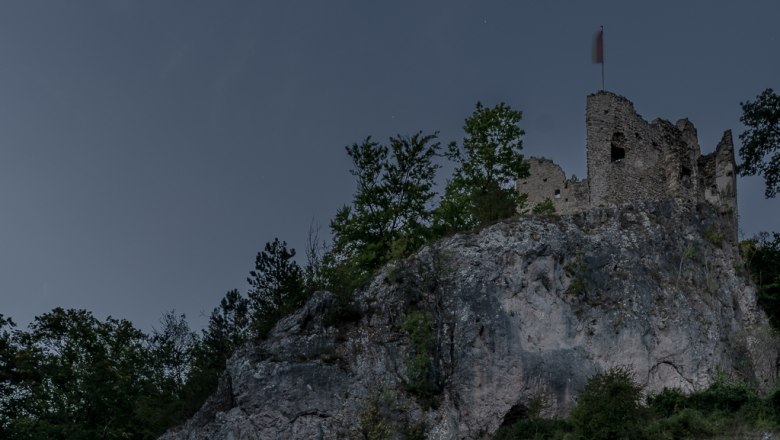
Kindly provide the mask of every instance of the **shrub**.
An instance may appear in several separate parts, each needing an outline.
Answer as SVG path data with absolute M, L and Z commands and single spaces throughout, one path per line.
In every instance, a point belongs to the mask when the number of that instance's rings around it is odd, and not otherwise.
M 572 261 L 566 265 L 565 269 L 568 276 L 571 277 L 571 281 L 567 289 L 566 293 L 570 295 L 579 295 L 587 293 L 588 287 L 588 266 L 584 259 L 583 255 L 579 252 L 578 252 Z
M 551 216 L 556 214 L 556 210 L 553 201 L 548 198 L 541 202 L 537 204 L 537 205 L 533 207 L 532 212 L 534 215 L 547 216 Z
M 721 246 L 724 238 L 724 234 L 719 228 L 715 227 L 709 227 L 704 232 L 704 238 L 714 246 Z
M 657 439 L 670 439 L 697 438 L 714 434 L 716 430 L 699 411 L 691 408 L 686 408 L 673 414 L 666 418 L 656 421 L 647 428 L 646 433 L 648 438 Z
M 772 413 L 775 422 L 780 423 L 780 388 L 776 388 L 768 394 L 765 401 L 767 409 Z
M 436 381 L 434 366 L 434 351 L 436 344 L 432 318 L 428 312 L 416 310 L 407 314 L 402 324 L 403 330 L 409 335 L 412 354 L 407 356 L 406 361 L 407 390 L 415 396 L 423 407 L 430 407 L 435 405 L 434 396 L 440 391 Z
M 391 438 L 393 431 L 391 425 L 384 417 L 375 398 L 369 400 L 360 418 L 360 429 L 364 439 L 369 440 L 385 440 Z
M 638 439 L 642 438 L 641 424 L 645 421 L 646 412 L 641 405 L 642 395 L 642 387 L 634 381 L 632 371 L 625 367 L 615 367 L 605 372 L 597 374 L 589 379 L 577 398 L 577 402 L 571 414 L 571 422 L 577 437 L 591 440 Z
M 360 417 L 359 429 L 363 440 L 389 440 L 393 439 L 412 440 L 424 440 L 426 436 L 426 426 L 424 421 L 413 422 L 410 418 L 410 414 L 407 407 L 398 402 L 395 394 L 390 389 L 384 389 L 381 394 L 371 394 L 365 402 L 364 410 Z
M 706 389 L 692 394 L 689 397 L 690 406 L 706 413 L 716 411 L 720 411 L 733 413 L 741 409 L 748 404 L 755 404 L 760 400 L 755 391 L 745 384 L 738 381 L 729 380 L 723 373 L 717 375 L 715 382 Z
M 676 413 L 685 408 L 688 404 L 688 398 L 679 388 L 665 388 L 660 393 L 647 397 L 647 403 L 657 416 L 662 417 L 668 417 Z
M 511 425 L 500 428 L 496 433 L 492 440 L 553 440 L 564 439 L 572 430 L 571 426 L 566 420 L 554 419 L 530 418 L 524 418 Z

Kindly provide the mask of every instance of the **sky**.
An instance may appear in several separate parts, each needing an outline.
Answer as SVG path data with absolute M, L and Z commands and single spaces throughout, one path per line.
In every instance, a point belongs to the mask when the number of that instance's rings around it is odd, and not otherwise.
M 601 69 L 590 60 L 594 33 L 604 25 L 606 89 L 629 98 L 645 120 L 689 118 L 697 128 L 703 153 L 711 152 L 727 128 L 742 133 L 740 102 L 753 99 L 766 88 L 780 89 L 780 1 L 464 1 L 251 1 L 11 0 L 0 3 L 0 312 L 24 327 L 33 317 L 57 307 L 90 309 L 100 320 L 108 316 L 127 319 L 149 332 L 167 309 L 186 314 L 193 328 L 202 328 L 210 312 L 229 289 L 247 290 L 246 278 L 262 245 L 278 236 L 302 255 L 310 225 L 320 225 L 323 237 L 336 210 L 351 201 L 355 186 L 344 147 L 370 136 L 383 142 L 393 135 L 437 132 L 443 144 L 463 138 L 462 125 L 478 100 L 487 106 L 503 102 L 523 112 L 524 154 L 552 158 L 570 174 L 585 177 L 585 97 L 601 88 Z M 763 199 L 763 180 L 755 177 L 738 179 L 740 226 L 743 239 L 761 231 L 780 231 L 780 199 Z M 446 180 L 449 167 L 443 168 L 438 182 Z

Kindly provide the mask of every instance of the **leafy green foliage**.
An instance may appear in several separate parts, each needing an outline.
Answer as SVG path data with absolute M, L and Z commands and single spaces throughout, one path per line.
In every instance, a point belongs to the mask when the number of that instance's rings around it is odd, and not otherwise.
M 432 229 L 434 237 L 442 237 L 450 235 L 460 231 L 465 231 L 478 226 L 478 220 L 470 208 L 472 202 L 472 198 L 466 187 L 461 184 L 457 184 L 451 181 L 446 187 L 442 198 L 439 205 L 434 212 Z
M 571 414 L 571 421 L 576 434 L 581 438 L 596 440 L 603 439 L 607 440 L 616 439 L 642 439 L 641 427 L 645 419 L 645 414 L 641 405 L 642 399 L 642 387 L 635 382 L 632 371 L 626 368 L 616 367 L 592 377 L 578 395 L 576 404 Z
M 780 233 L 773 233 L 770 239 L 769 234 L 763 233 L 752 239 L 743 241 L 740 245 L 742 256 L 758 288 L 758 302 L 767 314 L 774 329 L 780 329 Z
M 203 330 L 198 342 L 193 348 L 187 380 L 180 396 L 174 396 L 171 403 L 174 408 L 170 410 L 171 415 L 166 427 L 174 426 L 181 423 L 197 411 L 205 401 L 217 388 L 219 378 L 225 368 L 227 359 L 231 356 L 234 351 L 250 337 L 251 332 L 248 300 L 240 295 L 237 290 L 230 290 L 221 300 L 219 306 L 214 309 L 210 316 L 207 328 Z M 162 396 L 153 407 L 159 407 L 166 396 Z
M 548 198 L 541 202 L 537 204 L 537 205 L 533 207 L 532 212 L 534 215 L 545 216 L 550 216 L 555 215 L 556 211 L 553 201 Z
M 724 239 L 724 234 L 720 228 L 716 227 L 710 227 L 704 230 L 704 238 L 710 243 L 715 246 L 721 246 Z
M 414 310 L 407 314 L 402 324 L 402 328 L 409 335 L 412 353 L 406 359 L 407 390 L 417 397 L 421 404 L 425 407 L 435 406 L 434 396 L 441 390 L 437 382 L 434 367 L 434 352 L 436 345 L 432 316 L 428 313 L 420 310 Z
M 461 147 L 454 143 L 449 144 L 447 156 L 457 164 L 453 179 L 449 182 L 435 220 L 436 228 L 445 231 L 489 223 L 513 215 L 524 199 L 514 188 L 515 182 L 520 178 L 527 177 L 529 168 L 521 155 L 523 131 L 518 126 L 522 114 L 503 103 L 491 108 L 483 107 L 481 103 L 477 103 L 475 111 L 465 122 L 464 129 L 466 134 Z
M 531 418 L 524 418 L 511 425 L 502 427 L 495 433 L 493 440 L 561 440 L 570 438 L 572 430 L 571 424 L 567 420 L 557 419 Z
M 10 385 L 12 392 L 0 401 L 0 427 L 7 438 L 28 439 L 151 438 L 160 432 L 152 432 L 156 428 L 136 416 L 140 398 L 154 385 L 145 336 L 127 321 L 110 318 L 100 322 L 85 310 L 66 310 L 57 307 L 51 312 L 36 317 L 28 332 L 4 333 L 5 344 L 2 362 L 6 385 Z
M 493 440 L 554 440 L 571 438 L 572 426 L 566 419 L 546 419 L 541 416 L 543 410 L 549 407 L 551 396 L 543 393 L 533 397 L 525 404 L 515 404 L 505 416 L 501 426 L 494 436 Z
M 766 89 L 752 102 L 748 101 L 740 104 L 744 113 L 740 119 L 747 129 L 739 136 L 743 144 L 739 150 L 739 154 L 742 161 L 738 168 L 741 175 L 763 175 L 766 183 L 765 198 L 774 198 L 780 188 L 780 96 L 774 93 L 772 89 Z
M 426 427 L 423 421 L 415 423 L 411 421 L 408 409 L 397 401 L 395 395 L 391 390 L 385 389 L 380 395 L 371 394 L 365 403 L 365 408 L 360 417 L 360 432 L 365 440 L 389 440 L 393 439 L 412 440 L 426 440 Z
M 213 310 L 209 318 L 208 327 L 204 330 L 200 350 L 206 353 L 199 355 L 216 361 L 221 368 L 229 356 L 244 342 L 250 337 L 250 330 L 249 302 L 235 289 L 227 292 L 221 301 L 219 306 Z
M 365 440 L 387 440 L 391 439 L 394 431 L 391 423 L 387 421 L 383 415 L 379 405 L 378 398 L 371 398 L 366 406 L 365 411 L 361 414 L 360 421 L 361 432 Z
M 17 387 L 24 377 L 19 370 L 19 348 L 13 334 L 16 325 L 11 318 L 6 318 L 0 313 L 0 438 L 12 438 L 9 429 L 9 425 L 10 421 L 16 418 L 19 411 L 16 400 L 14 397 Z
M 668 417 L 672 415 L 686 407 L 688 400 L 687 396 L 679 389 L 675 388 L 664 388 L 660 393 L 647 397 L 647 403 L 657 416 Z
M 586 294 L 588 289 L 588 276 L 589 268 L 582 254 L 579 251 L 572 260 L 565 267 L 566 273 L 572 278 L 566 292 L 567 294 L 572 295 L 581 296 Z
M 276 238 L 271 242 L 266 243 L 264 250 L 257 254 L 254 270 L 250 272 L 250 276 L 247 280 L 251 286 L 248 296 L 251 315 L 251 327 L 254 335 L 263 339 L 280 318 L 301 306 L 306 298 L 306 294 L 303 271 L 293 259 L 296 253 L 294 249 L 287 249 L 287 243 Z
M 440 167 L 433 162 L 440 148 L 435 135 L 424 135 L 420 132 L 410 137 L 391 137 L 389 147 L 372 141 L 370 137 L 361 143 L 346 148 L 353 164 L 352 175 L 357 179 L 357 190 L 351 205 L 340 209 L 331 223 L 334 240 L 334 254 L 354 262 L 353 269 L 358 271 L 356 277 L 371 273 L 389 260 L 391 248 L 403 239 L 403 248 L 399 253 L 404 256 L 415 250 L 427 240 L 431 211 L 429 203 L 434 194 L 432 189 L 436 170 Z
M 648 397 L 647 401 L 655 416 L 655 420 L 647 427 L 646 432 L 650 438 L 670 439 L 685 438 L 704 438 L 716 434 L 729 434 L 752 429 L 778 429 L 780 419 L 773 405 L 773 393 L 763 399 L 759 396 L 755 389 L 739 381 L 729 379 L 723 373 L 719 373 L 714 383 L 707 388 L 687 395 L 677 389 L 665 389 L 661 393 Z
M 165 312 L 160 321 L 160 329 L 154 328 L 150 338 L 151 345 L 150 350 L 155 367 L 156 379 L 161 387 L 169 389 L 175 395 L 181 394 L 188 376 L 193 360 L 194 351 L 199 341 L 195 333 L 191 331 L 184 315 L 178 315 L 173 311 Z
M 159 326 L 149 337 L 126 321 L 109 318 L 101 322 L 86 311 L 59 308 L 35 318 L 28 331 L 15 330 L 12 320 L 0 316 L 0 438 L 29 439 L 156 438 L 168 428 L 182 422 L 193 414 L 214 390 L 227 358 L 248 333 L 247 300 L 232 290 L 214 312 L 201 340 L 191 331 L 184 316 L 169 311 L 163 315 Z
M 720 373 L 713 384 L 706 389 L 687 394 L 678 389 L 665 389 L 659 393 L 646 397 L 647 407 L 640 406 L 641 388 L 634 382 L 629 369 L 619 368 L 593 376 L 580 393 L 576 406 L 568 420 L 541 419 L 535 411 L 527 411 L 517 420 L 499 429 L 494 439 L 637 439 L 661 439 L 665 440 L 711 438 L 752 438 L 756 432 L 777 431 L 780 426 L 780 391 L 776 391 L 761 399 L 755 389 L 741 382 L 733 380 Z
M 194 402 L 189 389 L 195 352 L 200 342 L 197 336 L 190 328 L 184 314 L 178 315 L 173 311 L 163 313 L 159 328 L 154 328 L 148 339 L 147 351 L 148 350 L 151 373 L 151 381 L 140 396 L 136 411 L 137 416 L 146 420 L 147 426 L 154 427 L 149 433 L 159 432 L 170 426 L 181 422 L 194 413 L 194 404 L 199 405 L 203 401 Z
M 750 404 L 757 403 L 759 399 L 755 391 L 747 385 L 741 382 L 728 379 L 724 374 L 720 373 L 713 384 L 705 390 L 695 393 L 688 397 L 689 406 L 706 413 L 717 411 L 730 412 L 735 412 Z
M 708 438 L 717 432 L 718 428 L 699 411 L 691 408 L 684 408 L 669 415 L 668 417 L 657 420 L 647 426 L 645 430 L 648 438 L 667 440 L 698 438 Z

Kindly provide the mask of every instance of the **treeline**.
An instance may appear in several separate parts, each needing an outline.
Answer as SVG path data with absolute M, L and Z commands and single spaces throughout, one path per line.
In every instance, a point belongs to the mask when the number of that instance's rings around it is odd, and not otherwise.
M 337 294 L 337 301 L 326 318 L 327 325 L 340 325 L 360 319 L 360 311 L 353 303 L 353 292 L 387 261 L 408 256 L 423 245 L 448 234 L 486 225 L 513 215 L 523 200 L 513 186 L 529 172 L 521 154 L 523 131 L 518 127 L 522 114 L 503 103 L 487 108 L 478 103 L 474 112 L 465 120 L 463 141 L 442 147 L 436 133 L 391 137 L 385 145 L 370 138 L 346 147 L 357 186 L 352 202 L 338 210 L 330 224 L 332 244 L 325 244 L 314 229 L 309 234 L 304 267 L 295 262 L 296 251 L 277 238 L 267 243 L 257 255 L 245 297 L 237 290 L 228 291 L 211 315 L 207 327 L 199 334 L 191 330 L 184 316 L 171 311 L 164 314 L 157 329 L 146 335 L 126 320 L 110 318 L 100 321 L 88 311 L 57 309 L 36 317 L 26 330 L 18 329 L 10 318 L 0 315 L 0 438 L 35 439 L 153 438 L 190 417 L 214 390 L 231 354 L 245 341 L 265 338 L 277 321 L 301 306 L 315 291 L 326 289 Z M 451 160 L 456 166 L 442 196 L 435 200 L 434 182 L 442 160 Z
M 231 289 L 212 312 L 207 327 L 198 334 L 191 330 L 184 315 L 165 312 L 158 328 L 147 335 L 123 319 L 98 320 L 89 311 L 56 309 L 35 318 L 26 331 L 16 327 L 11 319 L 0 314 L 0 439 L 34 439 L 153 438 L 190 417 L 214 390 L 231 354 L 246 341 L 264 339 L 280 319 L 297 309 L 317 290 L 328 290 L 336 294 L 336 302 L 326 317 L 326 325 L 344 325 L 359 320 L 362 311 L 354 304 L 353 293 L 387 262 L 408 256 L 427 243 L 456 232 L 480 227 L 514 215 L 525 200 L 515 189 L 515 181 L 528 176 L 528 167 L 520 153 L 522 146 L 521 113 L 504 104 L 486 108 L 478 103 L 473 113 L 465 120 L 463 141 L 442 146 L 436 133 L 392 137 L 384 144 L 370 138 L 346 147 L 357 186 L 351 203 L 338 210 L 330 223 L 331 243 L 320 240 L 316 230 L 310 230 L 303 267 L 295 261 L 296 252 L 279 239 L 268 242 L 257 255 L 246 295 Z M 776 328 L 780 325 L 780 235 L 765 235 L 741 243 L 746 266 L 759 287 L 759 300 Z M 510 425 L 501 430 L 512 438 L 557 438 L 578 433 L 576 411 L 570 421 L 545 421 L 536 417 L 525 417 L 517 423 L 531 424 L 540 437 L 513 436 Z M 746 164 L 759 163 L 778 150 L 777 142 L 761 143 L 765 133 L 758 129 L 742 135 L 749 149 L 739 152 Z M 445 160 L 453 161 L 454 169 L 440 197 L 434 190 L 435 175 Z M 745 112 L 777 107 L 780 102 L 769 90 L 765 100 L 742 105 Z M 689 410 L 682 415 L 667 415 L 681 424 L 698 423 L 699 416 Z M 766 176 L 768 187 L 777 183 L 777 168 L 756 168 Z M 543 203 L 529 210 L 542 216 L 554 213 L 552 203 Z M 744 175 L 757 171 L 745 165 L 739 171 Z M 750 409 L 761 399 L 750 397 Z M 685 403 L 680 411 L 687 410 L 694 403 Z M 706 419 L 710 414 L 694 408 Z M 778 127 L 777 117 L 769 125 Z M 593 415 L 580 420 L 597 420 Z
M 780 387 L 762 398 L 752 386 L 720 373 L 708 388 L 687 393 L 675 388 L 667 388 L 656 394 L 645 394 L 629 368 L 617 367 L 592 376 L 579 393 L 576 404 L 568 418 L 562 419 L 546 418 L 542 415 L 547 408 L 551 397 L 544 395 L 534 396 L 527 404 L 516 407 L 495 435 L 493 440 L 611 440 L 616 439 L 649 440 L 700 439 L 711 438 L 774 438 L 766 432 L 777 432 L 780 427 Z

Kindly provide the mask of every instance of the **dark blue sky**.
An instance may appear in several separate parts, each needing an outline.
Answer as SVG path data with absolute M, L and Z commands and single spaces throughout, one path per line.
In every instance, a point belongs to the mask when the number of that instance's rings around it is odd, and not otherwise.
M 328 222 L 338 207 L 350 201 L 354 187 L 344 146 L 370 135 L 382 140 L 391 135 L 438 131 L 443 142 L 462 138 L 461 124 L 478 100 L 490 106 L 502 100 L 524 113 L 525 154 L 553 158 L 569 172 L 585 177 L 585 97 L 600 88 L 600 69 L 590 61 L 592 36 L 601 24 L 606 25 L 606 88 L 630 98 L 645 119 L 689 117 L 697 127 L 703 152 L 711 152 L 725 129 L 741 132 L 739 102 L 753 98 L 768 86 L 780 90 L 780 3 L 775 1 L 531 2 L 202 1 L 3 1 L 0 10 L 0 310 L 23 324 L 56 306 L 86 308 L 101 318 L 110 315 L 129 318 L 148 331 L 165 309 L 185 312 L 196 328 L 229 288 L 243 291 L 257 251 L 276 236 L 302 251 L 310 222 L 320 222 L 326 235 Z M 739 180 L 740 225 L 745 236 L 779 228 L 780 200 L 763 200 L 763 182 L 755 178 Z

